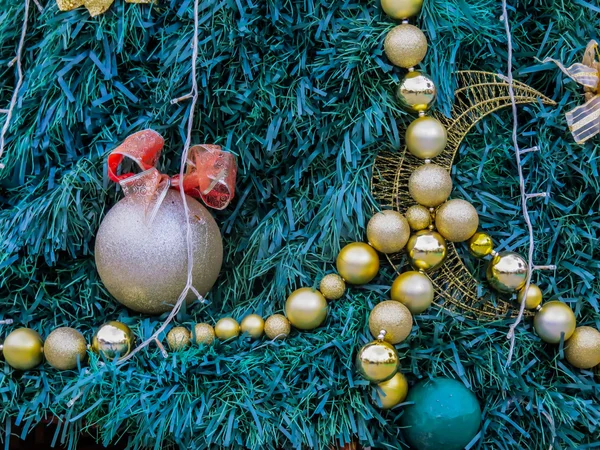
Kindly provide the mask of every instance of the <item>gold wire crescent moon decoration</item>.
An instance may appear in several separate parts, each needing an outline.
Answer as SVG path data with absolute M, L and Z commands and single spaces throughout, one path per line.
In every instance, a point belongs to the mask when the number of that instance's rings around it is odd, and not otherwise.
M 457 76 L 458 87 L 455 93 L 455 99 L 450 118 L 438 114 L 434 115 L 446 126 L 448 134 L 448 143 L 446 149 L 435 159 L 435 163 L 449 170 L 463 140 L 473 126 L 490 113 L 511 105 L 508 81 L 498 74 L 478 71 L 458 71 Z M 435 304 L 441 308 L 483 318 L 491 319 L 518 314 L 518 305 L 498 298 L 493 302 L 479 295 L 480 288 L 479 282 L 469 271 L 459 256 L 453 243 L 447 242 L 448 249 L 446 262 L 436 271 L 428 275 L 434 284 L 436 295 Z M 405 148 L 399 152 L 381 152 L 374 161 L 372 177 L 372 193 L 382 207 L 390 207 L 402 213 L 416 202 L 409 195 L 407 183 L 411 173 L 424 162 L 412 155 Z M 513 81 L 516 104 L 524 104 L 540 102 L 546 105 L 557 105 L 554 101 L 524 83 Z M 398 273 L 396 263 L 400 260 L 399 255 L 388 255 L 389 261 Z

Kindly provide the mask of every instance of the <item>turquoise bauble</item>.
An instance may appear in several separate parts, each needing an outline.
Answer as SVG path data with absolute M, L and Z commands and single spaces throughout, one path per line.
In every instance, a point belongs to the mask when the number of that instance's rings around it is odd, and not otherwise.
M 449 378 L 437 378 L 423 381 L 411 388 L 405 402 L 415 402 L 404 408 L 404 413 L 400 419 L 406 441 L 416 450 L 461 450 L 476 436 L 481 424 L 481 408 L 475 395 L 460 382 Z

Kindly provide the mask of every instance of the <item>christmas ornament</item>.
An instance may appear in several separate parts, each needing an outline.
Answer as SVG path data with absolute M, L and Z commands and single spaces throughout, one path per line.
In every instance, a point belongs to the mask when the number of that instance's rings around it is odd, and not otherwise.
M 122 358 L 128 355 L 135 345 L 135 337 L 128 326 L 118 321 L 109 321 L 98 328 L 93 337 L 91 349 L 95 352 L 102 355 L 107 359 L 112 360 L 116 357 Z
M 474 257 L 482 258 L 492 254 L 494 248 L 492 239 L 487 233 L 481 232 L 477 232 L 469 239 L 468 246 L 470 252 Z
M 243 319 L 240 325 L 241 333 L 247 333 L 249 337 L 254 339 L 258 339 L 262 336 L 264 329 L 264 325 L 265 323 L 261 316 L 254 314 L 250 314 Z
M 346 287 L 344 280 L 339 275 L 335 274 L 328 274 L 322 278 L 319 288 L 324 297 L 328 300 L 336 300 L 340 298 L 344 295 Z
M 408 392 L 408 384 L 406 378 L 401 372 L 397 372 L 393 377 L 386 381 L 379 383 L 377 391 L 382 410 L 383 409 L 389 409 L 401 403 L 406 399 Z
M 528 290 L 525 293 L 525 286 L 518 292 L 517 298 L 520 304 L 525 300 L 525 308 L 530 310 L 535 309 L 541 304 L 543 298 L 542 293 L 540 289 L 537 285 L 530 283 Z
M 565 341 L 569 339 L 574 332 L 576 327 L 576 321 L 574 313 L 568 305 L 559 301 L 551 301 L 544 304 L 534 317 L 534 327 L 540 338 L 546 342 L 555 344 L 560 342 L 561 336 Z
M 435 85 L 430 77 L 421 71 L 410 71 L 404 77 L 398 86 L 396 92 L 397 97 L 402 107 L 411 112 L 423 112 L 429 110 L 434 103 L 437 95 L 437 90 Z M 445 128 L 444 130 L 444 137 L 446 137 Z
M 406 130 L 405 138 L 407 149 L 416 157 L 422 159 L 431 159 L 437 156 L 443 151 L 446 146 L 447 140 L 447 131 L 440 121 L 433 117 L 427 116 L 423 116 L 413 120 Z M 443 169 L 443 178 L 446 179 L 447 172 Z
M 384 210 L 374 215 L 370 220 L 367 226 L 367 238 L 371 246 L 382 253 L 396 253 L 403 249 L 407 242 L 410 235 L 410 227 L 405 217 L 401 214 L 395 211 L 389 210 Z
M 434 288 L 429 278 L 423 273 L 415 271 L 407 271 L 398 276 L 392 285 L 391 290 L 391 295 L 392 300 L 398 301 L 405 305 L 412 314 L 418 314 L 426 310 L 432 304 L 434 297 Z
M 402 68 L 412 68 L 421 62 L 425 56 L 427 51 L 427 39 L 420 29 L 407 23 L 404 23 L 393 28 L 387 35 L 384 42 L 384 50 L 391 63 Z
M 423 164 L 415 169 L 408 180 L 408 187 L 411 197 L 418 203 L 424 206 L 431 207 L 435 207 L 447 200 L 452 190 L 452 181 L 448 172 L 443 168 L 435 164 Z
M 290 334 L 291 328 L 289 320 L 284 316 L 280 314 L 275 314 L 270 316 L 269 316 L 265 322 L 264 329 L 266 335 L 270 340 L 282 339 L 286 338 Z
M 52 331 L 47 337 L 43 345 L 44 357 L 49 364 L 56 369 L 61 370 L 69 370 L 77 368 L 78 363 L 83 364 L 87 358 L 87 344 L 85 339 L 81 333 L 73 328 L 65 327 L 60 327 Z
M 40 364 L 43 360 L 42 337 L 35 331 L 28 328 L 20 328 L 11 332 L 6 338 L 1 348 L 5 361 L 13 368 L 19 370 L 28 370 L 33 368 Z
M 194 332 L 195 340 L 197 344 L 204 344 L 209 345 L 213 343 L 215 338 L 215 332 L 214 328 L 210 325 L 206 323 L 197 323 L 194 328 Z
M 389 301 L 384 301 L 376 305 L 371 311 L 369 319 L 369 329 L 374 338 L 378 337 L 382 330 L 385 331 L 384 340 L 392 344 L 397 344 L 405 340 L 412 330 L 412 315 L 408 308 L 401 303 L 391 300 Z
M 362 377 L 371 382 L 378 383 L 386 381 L 393 377 L 399 369 L 399 359 L 395 348 L 390 344 L 382 340 L 375 340 L 361 348 L 357 355 L 356 364 L 357 370 Z
M 191 342 L 191 333 L 184 327 L 178 326 L 180 327 L 175 327 L 170 330 L 167 335 L 167 341 L 169 346 L 172 351 L 176 351 L 181 350 L 188 346 Z
M 564 351 L 567 361 L 574 366 L 581 369 L 590 369 L 600 364 L 600 332 L 592 327 L 586 326 L 582 326 L 576 328 L 570 338 L 566 341 Z
M 327 314 L 327 302 L 324 296 L 318 291 L 306 287 L 298 289 L 290 294 L 287 299 L 285 306 L 285 314 L 290 323 L 295 327 L 302 330 L 311 330 L 320 326 L 326 318 Z
M 375 250 L 367 244 L 358 242 L 354 242 L 349 244 L 342 248 L 337 258 L 336 262 L 337 270 L 347 283 L 359 285 L 368 283 L 375 277 L 379 269 L 379 258 Z
M 114 0 L 55 0 L 60 11 L 70 11 L 85 5 L 91 17 L 94 17 L 107 11 L 114 2 Z M 128 3 L 142 3 L 146 4 L 153 3 L 155 0 L 124 0 Z
M 435 224 L 438 231 L 444 238 L 452 242 L 462 242 L 471 238 L 476 231 L 479 224 L 479 218 L 476 209 L 467 201 L 460 199 L 452 199 L 441 205 L 436 212 Z
M 426 230 L 422 230 L 412 235 L 406 246 L 408 259 L 413 268 L 418 270 L 429 271 L 434 270 L 442 264 L 446 256 L 447 250 L 446 242 L 440 234 L 434 231 Z
M 239 336 L 240 332 L 240 327 L 237 321 L 230 317 L 226 317 L 219 320 L 216 324 L 214 328 L 216 337 L 222 341 L 228 340 Z
M 429 211 L 426 207 L 419 205 L 413 205 L 407 209 L 406 213 L 406 217 L 410 227 L 412 230 L 417 231 L 423 230 L 427 228 L 431 225 L 431 215 Z
M 519 254 L 512 252 L 501 252 L 493 256 L 493 257 L 487 268 L 486 275 L 490 285 L 500 292 L 505 293 L 512 293 L 521 289 L 526 284 L 528 273 L 528 264 Z
M 382 0 L 381 3 L 382 8 L 386 14 L 395 19 L 405 19 L 413 16 L 417 14 L 420 10 L 423 4 L 423 0 Z

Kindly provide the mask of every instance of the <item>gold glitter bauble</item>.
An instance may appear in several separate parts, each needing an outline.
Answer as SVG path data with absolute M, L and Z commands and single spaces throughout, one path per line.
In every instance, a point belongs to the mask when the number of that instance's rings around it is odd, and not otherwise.
M 431 159 L 439 155 L 445 149 L 447 142 L 447 132 L 445 128 L 439 120 L 433 117 L 428 116 L 424 116 L 413 120 L 406 130 L 405 137 L 406 146 L 411 154 L 420 159 Z
M 582 326 L 576 328 L 572 335 L 565 344 L 565 356 L 568 362 L 574 366 L 581 369 L 590 369 L 600 364 L 600 332 L 594 328 L 587 326 Z
M 432 79 L 424 73 L 419 71 L 411 71 L 406 74 L 397 87 L 396 94 L 401 104 L 406 110 L 414 112 L 424 112 L 431 108 L 435 101 L 437 94 L 437 89 Z M 442 127 L 445 135 L 445 128 Z
M 409 224 L 410 228 L 415 231 L 419 231 L 428 228 L 431 224 L 431 215 L 428 209 L 421 205 L 414 205 L 408 208 L 405 215 Z
M 167 341 L 169 346 L 172 351 L 177 351 L 182 349 L 188 346 L 191 342 L 191 333 L 184 327 L 178 326 L 180 327 L 175 327 L 170 330 L 167 335 Z
M 43 350 L 46 361 L 54 368 L 60 370 L 69 370 L 77 368 L 78 363 L 83 364 L 87 358 L 87 344 L 83 335 L 75 329 L 68 327 L 60 327 L 52 331 L 47 337 L 45 341 Z
M 409 178 L 408 185 L 409 192 L 412 198 L 418 203 L 424 206 L 431 207 L 435 207 L 447 200 L 452 190 L 452 180 L 447 170 L 440 166 L 435 164 L 423 164 L 415 169 Z
M 209 345 L 213 343 L 215 338 L 215 331 L 213 327 L 209 324 L 205 323 L 197 323 L 194 328 L 194 332 L 195 340 L 196 344 L 204 344 Z
M 519 291 L 517 296 L 519 303 L 522 303 L 525 298 L 525 308 L 531 310 L 535 309 L 542 303 L 543 297 L 542 293 L 540 289 L 536 284 L 530 283 L 529 288 L 527 291 L 527 294 L 525 294 L 525 288 L 523 288 Z
M 423 273 L 416 271 L 407 271 L 398 276 L 392 285 L 391 290 L 391 299 L 400 302 L 407 307 L 412 314 L 418 314 L 424 311 L 431 306 L 434 298 L 434 288 L 430 279 Z
M 291 326 L 289 321 L 284 315 L 280 314 L 276 314 L 269 316 L 265 322 L 264 330 L 267 337 L 272 340 L 280 339 L 284 339 L 289 335 L 291 330 Z
M 404 216 L 397 211 L 385 210 L 374 215 L 369 221 L 367 227 L 367 238 L 370 244 L 377 250 L 386 254 L 396 253 L 403 249 L 407 242 L 410 236 L 410 228 L 408 222 Z
M 308 287 L 295 290 L 288 297 L 285 306 L 285 314 L 290 323 L 295 327 L 302 330 L 311 330 L 317 328 L 323 323 L 327 316 L 327 302 L 324 296 L 318 291 Z
M 6 338 L 3 345 L 3 352 L 6 363 L 15 369 L 20 370 L 28 370 L 33 368 L 40 364 L 43 360 L 43 346 L 41 336 L 34 330 L 27 328 L 20 328 L 11 332 Z
M 347 283 L 358 285 L 365 284 L 371 281 L 377 274 L 379 270 L 379 258 L 376 251 L 372 247 L 367 244 L 359 242 L 354 242 L 343 247 L 337 257 L 336 264 L 338 272 L 344 279 Z
M 398 354 L 393 346 L 387 342 L 375 340 L 362 347 L 357 354 L 356 363 L 356 368 L 360 375 L 370 382 L 379 383 L 391 379 L 397 372 L 400 366 Z
M 108 291 L 124 306 L 145 314 L 158 314 L 171 310 L 186 285 L 187 273 L 186 223 L 183 202 L 179 192 L 169 189 L 152 222 L 148 220 L 145 205 L 133 196 L 127 196 L 116 204 L 103 219 L 96 237 L 95 256 L 98 272 Z M 221 236 L 217 225 L 208 210 L 196 200 L 187 196 L 193 247 L 193 285 L 203 297 L 212 287 L 220 271 L 223 253 Z M 197 299 L 191 290 L 187 297 L 188 304 Z
M 436 212 L 435 223 L 437 231 L 446 239 L 452 242 L 462 242 L 467 240 L 472 237 L 477 230 L 479 223 L 479 218 L 476 209 L 467 201 L 460 199 L 452 199 L 440 206 Z
M 421 62 L 425 56 L 427 51 L 427 40 L 423 32 L 415 26 L 408 24 L 402 24 L 393 28 L 387 35 L 384 42 L 384 50 L 391 63 L 402 68 L 412 68 Z
M 378 396 L 381 403 L 381 409 L 389 409 L 401 403 L 406 399 L 408 392 L 408 383 L 405 377 L 401 372 L 397 372 L 391 379 L 378 384 Z
M 524 258 L 518 254 L 513 252 L 500 252 L 493 257 L 487 268 L 486 275 L 489 282 L 492 287 L 502 293 L 512 293 L 521 289 L 526 283 L 528 272 L 528 265 Z
M 562 335 L 565 342 L 569 339 L 575 331 L 576 325 L 576 319 L 574 313 L 568 305 L 559 301 L 551 301 L 544 304 L 534 317 L 534 327 L 540 338 L 546 342 L 554 344 L 559 343 Z
M 369 318 L 369 328 L 371 333 L 374 338 L 378 337 L 381 331 L 385 330 L 384 340 L 392 344 L 397 344 L 405 340 L 411 332 L 413 323 L 412 317 L 411 313 L 407 307 L 398 301 L 389 300 L 381 302 L 374 307 L 371 312 Z
M 336 300 L 340 298 L 344 295 L 346 287 L 345 283 L 342 277 L 336 274 L 328 274 L 322 278 L 319 289 L 323 295 L 327 300 Z
M 91 17 L 101 14 L 108 10 L 115 0 L 55 0 L 60 11 L 69 11 L 82 6 L 86 7 Z M 134 3 L 147 4 L 152 3 L 157 0 L 126 0 L 126 3 Z
M 117 355 L 121 358 L 129 354 L 135 345 L 135 337 L 128 326 L 118 321 L 109 321 L 99 327 L 92 339 L 92 350 L 97 353 L 104 355 L 106 359 L 113 360 Z
M 381 0 L 381 4 L 382 8 L 387 15 L 394 19 L 404 19 L 412 17 L 419 13 L 423 4 L 423 0 Z
M 265 323 L 262 317 L 256 314 L 251 314 L 243 318 L 240 324 L 240 328 L 242 333 L 247 333 L 250 338 L 256 339 L 260 338 L 263 334 L 264 328 Z
M 438 232 L 427 230 L 423 230 L 417 232 L 411 236 L 406 246 L 408 259 L 411 266 L 417 270 L 430 271 L 434 270 L 444 262 L 447 252 L 447 247 L 444 239 Z
M 237 321 L 232 318 L 227 317 L 219 320 L 216 324 L 214 328 L 216 337 L 220 340 L 223 341 L 239 336 L 240 332 L 240 327 Z
M 482 258 L 489 255 L 493 252 L 494 247 L 492 238 L 487 233 L 481 232 L 477 232 L 469 239 L 468 246 L 469 250 L 472 255 L 479 258 Z

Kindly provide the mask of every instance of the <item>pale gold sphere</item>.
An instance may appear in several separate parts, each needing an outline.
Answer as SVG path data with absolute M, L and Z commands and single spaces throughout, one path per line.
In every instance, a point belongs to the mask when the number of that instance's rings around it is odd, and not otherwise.
M 387 15 L 394 19 L 404 19 L 412 17 L 419 13 L 423 4 L 423 0 L 381 0 L 381 4 L 382 8 Z
M 270 316 L 269 316 L 265 322 L 264 330 L 267 337 L 272 340 L 283 339 L 289 335 L 291 330 L 291 326 L 289 321 L 284 315 L 280 314 L 275 314 Z
M 428 228 L 431 224 L 431 214 L 428 209 L 424 206 L 420 205 L 414 205 L 408 208 L 405 215 L 409 224 L 410 228 L 415 231 L 419 231 Z
M 396 253 L 402 250 L 408 241 L 410 234 L 410 228 L 407 220 L 401 213 L 391 210 L 385 210 L 375 214 L 368 223 L 367 228 L 367 238 L 370 244 L 377 250 L 386 254 Z
M 477 230 L 479 223 L 479 218 L 476 209 L 467 201 L 460 199 L 452 199 L 441 205 L 436 212 L 435 223 L 437 231 L 446 239 L 452 242 L 462 242 L 467 240 L 472 237 Z
M 594 328 L 587 326 L 582 326 L 576 328 L 571 337 L 566 341 L 564 353 L 568 362 L 574 366 L 581 369 L 590 369 L 600 364 L 600 332 Z
M 468 246 L 469 250 L 472 255 L 479 258 L 482 258 L 492 254 L 494 247 L 492 238 L 487 233 L 481 232 L 477 232 L 469 239 Z
M 375 340 L 362 347 L 357 354 L 356 363 L 357 370 L 362 377 L 371 382 L 378 383 L 391 379 L 397 372 L 400 366 L 398 354 L 393 346 L 387 342 Z
M 374 307 L 371 312 L 369 318 L 369 328 L 371 333 L 374 338 L 378 337 L 381 331 L 385 331 L 384 340 L 392 344 L 397 344 L 405 340 L 411 332 L 413 322 L 411 313 L 407 307 L 398 301 L 389 300 L 381 302 Z
M 87 360 L 87 344 L 83 335 L 78 331 L 69 327 L 60 327 L 52 331 L 47 337 L 45 341 L 43 350 L 46 361 L 53 367 L 59 370 L 69 370 L 77 368 L 78 360 L 81 365 Z
M 167 340 L 169 347 L 172 351 L 177 351 L 183 349 L 188 346 L 191 342 L 191 333 L 184 327 L 178 326 L 180 327 L 175 327 L 170 330 L 167 335 Z
M 378 396 L 381 403 L 381 409 L 389 409 L 401 403 L 406 399 L 408 392 L 408 383 L 405 376 L 401 372 L 397 372 L 393 377 L 388 380 L 378 384 Z
M 406 146 L 411 154 L 420 159 L 431 159 L 439 155 L 445 149 L 447 142 L 447 132 L 445 128 L 439 120 L 433 117 L 427 116 L 423 116 L 413 120 L 406 130 L 405 137 Z
M 424 311 L 430 307 L 434 298 L 434 288 L 432 283 L 428 276 L 418 271 L 407 271 L 398 276 L 392 285 L 391 290 L 391 299 L 400 302 L 407 307 L 412 314 L 418 314 Z
M 327 302 L 325 298 L 319 291 L 307 287 L 298 289 L 290 294 L 286 300 L 285 309 L 285 313 L 290 323 L 295 327 L 302 330 L 311 330 L 320 326 L 326 319 L 328 310 L 327 306 Z
M 103 355 L 107 359 L 112 360 L 116 357 L 122 358 L 129 354 L 134 347 L 135 343 L 135 337 L 129 327 L 121 322 L 117 321 L 109 321 L 99 327 L 92 339 L 92 350 L 96 353 Z
M 262 317 L 256 314 L 251 314 L 243 318 L 240 326 L 242 333 L 247 333 L 250 338 L 256 339 L 260 338 L 263 334 L 264 328 L 265 323 Z
M 493 288 L 503 293 L 512 293 L 521 289 L 526 283 L 528 275 L 528 265 L 524 258 L 518 254 L 513 252 L 500 252 L 493 257 L 487 268 L 486 274 L 488 281 Z
M 320 287 L 319 288 L 324 297 L 328 300 L 336 300 L 340 298 L 344 295 L 346 287 L 345 283 L 342 277 L 336 274 L 328 274 L 323 277 L 320 283 Z
M 452 180 L 447 170 L 438 165 L 430 163 L 431 164 L 424 164 L 416 168 L 411 175 L 408 181 L 409 192 L 412 198 L 418 203 L 424 206 L 431 207 L 435 207 L 447 200 L 452 190 Z
M 401 81 L 397 88 L 396 93 L 401 105 L 407 110 L 413 112 L 423 112 L 429 110 L 434 103 L 437 95 L 437 89 L 432 79 L 427 75 L 420 71 L 412 71 L 407 73 Z
M 3 345 L 3 352 L 6 363 L 15 369 L 20 370 L 28 370 L 33 368 L 40 364 L 43 360 L 43 346 L 41 336 L 34 330 L 27 328 L 20 328 L 11 332 L 6 338 Z
M 376 251 L 372 247 L 367 244 L 359 242 L 355 242 L 347 245 L 341 249 L 336 261 L 336 265 L 338 272 L 344 279 L 347 283 L 358 285 L 369 283 L 377 274 L 379 270 L 379 258 Z
M 228 340 L 239 336 L 240 332 L 240 327 L 237 321 L 229 317 L 220 319 L 215 326 L 215 334 L 218 339 L 222 341 Z
M 407 24 L 402 24 L 393 28 L 387 35 L 384 42 L 384 50 L 391 63 L 402 68 L 412 68 L 421 62 L 425 56 L 427 51 L 427 40 L 424 34 L 420 29 L 413 25 Z
M 525 302 L 525 308 L 531 310 L 535 309 L 541 304 L 543 299 L 543 295 L 540 289 L 536 284 L 530 283 L 530 284 L 526 294 L 524 286 L 519 292 L 517 296 L 519 303 Z
M 543 305 L 534 318 L 534 327 L 540 338 L 546 342 L 554 344 L 559 343 L 562 335 L 565 342 L 569 339 L 575 331 L 576 325 L 576 318 L 571 308 L 566 304 L 559 301 L 550 301 Z
M 421 230 L 412 235 L 407 244 L 407 254 L 409 262 L 413 268 L 417 270 L 432 271 L 439 267 L 444 262 L 447 252 L 447 247 L 444 239 L 438 232 L 427 230 Z
M 215 338 L 215 333 L 214 328 L 210 324 L 204 323 L 197 323 L 194 328 L 194 332 L 195 340 L 196 344 L 204 344 L 209 345 L 213 343 Z

